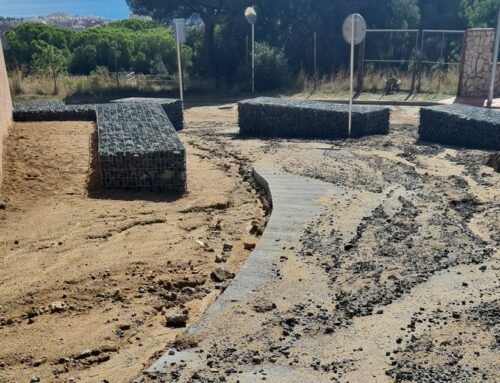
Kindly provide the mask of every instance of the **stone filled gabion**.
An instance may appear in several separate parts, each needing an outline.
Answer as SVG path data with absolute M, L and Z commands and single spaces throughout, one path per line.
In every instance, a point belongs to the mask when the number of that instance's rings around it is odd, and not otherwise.
M 428 107 L 424 107 L 420 109 L 420 122 L 419 131 L 420 139 L 424 141 L 432 142 L 475 149 L 485 149 L 500 150 L 500 111 L 484 108 L 456 104 Z
M 96 116 L 95 105 L 85 104 L 67 105 L 59 101 L 44 101 L 42 102 L 19 103 L 14 105 L 13 116 L 14 121 L 18 122 L 37 121 L 96 121 Z
M 130 98 L 119 99 L 111 102 L 115 103 L 151 103 L 160 104 L 174 127 L 176 131 L 182 130 L 184 125 L 183 116 L 183 106 L 182 101 L 177 99 L 159 98 L 143 98 L 134 97 Z
M 98 151 L 101 171 L 102 185 L 107 188 L 129 188 L 182 193 L 186 191 L 186 163 L 185 150 L 167 116 L 159 104 L 146 104 L 142 103 L 120 104 L 97 105 Z
M 238 106 L 240 134 L 246 136 L 298 138 L 333 139 L 348 138 L 348 105 L 311 101 L 263 97 L 239 102 Z M 389 122 L 390 112 L 388 108 L 376 106 L 366 106 L 354 105 L 351 136 L 355 138 L 372 135 L 389 133 Z

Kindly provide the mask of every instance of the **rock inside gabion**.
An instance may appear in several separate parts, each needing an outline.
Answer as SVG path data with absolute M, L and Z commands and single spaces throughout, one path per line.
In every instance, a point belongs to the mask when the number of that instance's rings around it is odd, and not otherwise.
M 183 119 L 183 106 L 182 101 L 176 99 L 160 98 L 133 98 L 128 98 L 120 99 L 112 101 L 114 103 L 149 103 L 160 104 L 174 127 L 176 131 L 182 130 L 184 122 Z
M 263 97 L 254 99 L 242 101 L 238 103 L 240 135 L 248 136 L 295 138 L 338 139 L 348 138 L 348 105 L 311 101 Z M 354 105 L 353 110 L 352 128 L 350 137 L 356 138 L 364 136 L 389 133 L 389 108 L 376 106 L 366 106 Z
M 421 141 L 425 141 L 468 148 L 500 150 L 500 111 L 484 108 L 457 104 L 452 105 L 444 105 L 429 107 L 423 107 L 420 111 L 420 120 L 419 133 Z
M 14 121 L 18 122 L 35 121 L 96 121 L 96 116 L 95 105 L 87 104 L 83 104 L 67 105 L 60 101 L 45 101 L 41 102 L 19 103 L 14 105 L 13 116 Z
M 115 104 L 97 105 L 98 151 L 103 186 L 109 188 L 131 188 L 182 193 L 186 191 L 186 165 L 185 150 L 167 116 L 159 104 L 145 104 L 141 103 L 125 104 Z

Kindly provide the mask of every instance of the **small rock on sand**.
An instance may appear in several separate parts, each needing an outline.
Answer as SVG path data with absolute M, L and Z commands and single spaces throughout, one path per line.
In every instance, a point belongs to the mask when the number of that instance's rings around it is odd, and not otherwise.
M 167 315 L 166 318 L 166 326 L 172 328 L 179 328 L 186 327 L 187 322 L 188 318 L 188 315 L 183 313 L 178 313 L 176 314 Z

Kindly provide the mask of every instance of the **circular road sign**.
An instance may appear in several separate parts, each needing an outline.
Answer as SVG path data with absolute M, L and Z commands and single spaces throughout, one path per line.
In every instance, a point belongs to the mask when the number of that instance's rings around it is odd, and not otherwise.
M 361 43 L 365 39 L 367 28 L 366 23 L 363 17 L 359 14 L 355 13 L 348 16 L 345 20 L 343 26 L 343 36 L 347 43 L 351 44 L 352 34 L 352 23 L 354 17 L 354 44 L 357 45 Z
M 254 24 L 257 22 L 257 15 L 256 11 L 254 7 L 247 7 L 245 11 L 245 16 L 248 22 L 253 25 Z

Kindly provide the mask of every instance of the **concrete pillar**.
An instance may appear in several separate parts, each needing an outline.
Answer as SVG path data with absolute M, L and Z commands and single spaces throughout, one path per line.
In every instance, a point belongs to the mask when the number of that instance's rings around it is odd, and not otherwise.
M 495 30 L 487 28 L 471 29 L 466 31 L 464 38 L 464 43 L 461 66 L 459 90 L 458 95 L 464 97 L 488 97 L 489 84 L 491 76 L 493 48 L 494 48 Z M 500 66 L 497 66 L 497 80 L 495 86 L 495 94 L 500 96 Z

